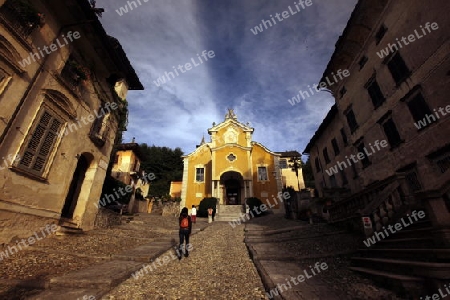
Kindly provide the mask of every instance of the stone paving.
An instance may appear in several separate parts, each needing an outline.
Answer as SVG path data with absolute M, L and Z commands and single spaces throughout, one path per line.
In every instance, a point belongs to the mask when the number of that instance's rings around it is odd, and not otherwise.
M 265 285 L 268 290 L 274 290 L 277 286 L 282 291 L 280 295 L 283 299 L 303 299 L 307 300 L 320 299 L 353 299 L 357 300 L 366 299 L 380 299 L 387 300 L 402 299 L 390 291 L 378 286 L 370 280 L 364 278 L 348 269 L 351 255 L 355 253 L 361 243 L 361 237 L 341 230 L 325 224 L 315 224 L 311 225 L 305 222 L 288 220 L 281 215 L 270 215 L 266 217 L 254 219 L 246 224 L 246 242 Z M 324 271 L 319 267 L 320 274 L 316 268 L 316 262 L 320 267 L 324 262 L 327 267 Z M 305 276 L 299 279 L 299 275 Z M 304 279 L 302 283 L 298 281 Z
M 102 229 L 75 236 L 51 236 L 3 261 L 0 271 L 0 299 L 66 300 L 85 299 L 93 300 L 137 299 L 332 299 L 403 299 L 348 270 L 350 255 L 355 252 L 361 242 L 361 238 L 324 224 L 310 225 L 304 222 L 284 219 L 282 215 L 272 215 L 254 219 L 234 228 L 226 222 L 215 222 L 209 225 L 206 219 L 199 219 L 195 225 L 191 239 L 193 250 L 188 258 L 177 259 L 173 248 L 178 239 L 177 218 L 154 215 L 142 215 L 134 218 L 131 222 L 109 229 Z M 328 268 L 319 270 L 323 262 Z M 277 297 L 276 289 L 277 285 L 281 292 Z
M 133 299 L 199 299 L 235 299 L 239 300 L 252 299 L 266 299 L 263 285 L 256 269 L 249 255 L 244 242 L 244 227 L 233 229 L 227 222 L 214 222 L 212 226 L 208 227 L 203 231 L 191 237 L 191 242 L 193 249 L 188 258 L 172 259 L 175 251 L 171 250 L 162 255 L 170 258 L 169 263 L 148 272 L 141 277 L 136 279 L 132 277 L 117 287 L 102 299 L 106 300 Z
M 98 229 L 81 234 L 60 236 L 52 235 L 20 251 L 1 261 L 0 276 L 0 299 L 29 299 L 34 298 L 50 299 L 49 291 L 54 293 L 60 290 L 65 293 L 65 300 L 76 299 L 83 296 L 76 286 L 77 281 L 73 282 L 72 286 L 66 287 L 67 283 L 60 279 L 70 279 L 69 274 L 85 271 L 100 265 L 113 261 L 112 265 L 119 267 L 123 264 L 132 264 L 134 259 L 137 268 L 139 268 L 142 262 L 160 254 L 170 248 L 177 238 L 178 219 L 174 217 L 163 217 L 159 215 L 142 214 L 133 218 L 130 222 L 124 222 L 121 226 L 117 226 L 107 229 Z M 109 271 L 99 278 L 111 277 L 110 283 L 114 286 L 120 283 L 113 280 L 121 278 L 120 274 L 111 274 L 114 270 Z M 208 226 L 206 220 L 200 220 L 193 229 L 194 233 Z M 125 269 L 123 281 L 131 274 L 131 270 Z M 84 284 L 78 281 L 82 293 Z M 93 282 L 97 281 L 96 277 L 89 279 Z M 2 246 L 0 251 L 4 250 L 6 246 Z M 117 263 L 117 261 L 125 261 L 125 263 Z M 97 288 L 96 292 L 103 290 Z

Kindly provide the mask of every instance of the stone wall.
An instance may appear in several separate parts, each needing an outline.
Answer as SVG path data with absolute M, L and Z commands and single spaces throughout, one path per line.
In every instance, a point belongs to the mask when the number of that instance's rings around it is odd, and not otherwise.
M 148 200 L 144 201 L 136 200 L 134 204 L 133 213 L 149 213 L 149 202 Z M 151 208 L 150 206 L 150 210 L 151 212 Z
M 180 212 L 180 206 L 179 202 L 168 202 L 170 203 L 165 203 L 163 204 L 162 215 L 165 216 L 179 216 Z
M 108 209 L 103 208 L 99 208 L 97 215 L 96 214 L 95 225 L 94 223 L 95 228 L 108 228 L 112 226 L 119 225 L 121 225 L 122 221 L 122 215 L 119 214 Z
M 28 214 L 19 213 L 4 211 L 0 212 L 0 244 L 7 244 L 14 240 L 18 239 L 27 238 L 31 236 L 36 232 L 40 232 L 46 225 L 55 224 L 57 223 L 57 219 L 41 217 Z

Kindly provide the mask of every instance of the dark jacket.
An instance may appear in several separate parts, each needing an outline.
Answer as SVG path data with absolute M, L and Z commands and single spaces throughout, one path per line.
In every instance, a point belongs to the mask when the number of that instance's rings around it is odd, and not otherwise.
M 188 230 L 189 234 L 191 234 L 192 226 L 192 221 L 190 216 L 186 213 L 182 212 L 180 215 L 179 219 L 179 223 L 180 231 L 185 229 L 182 229 L 181 226 L 181 222 L 183 218 L 187 217 L 188 219 L 188 223 L 189 225 Z

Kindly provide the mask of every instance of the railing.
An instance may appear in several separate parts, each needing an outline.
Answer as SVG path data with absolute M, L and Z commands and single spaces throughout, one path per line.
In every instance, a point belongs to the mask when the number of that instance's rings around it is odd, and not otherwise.
M 7 0 L 0 8 L 0 14 L 5 21 L 19 34 L 25 38 L 29 37 L 36 28 L 40 26 L 41 21 L 41 16 L 31 5 L 26 2 L 22 1 L 15 1 Z
M 397 173 L 397 174 L 372 186 L 365 190 L 341 201 L 336 203 L 329 208 L 330 216 L 330 222 L 334 223 L 339 222 L 351 222 L 354 224 L 358 224 L 362 225 L 361 217 L 369 217 L 373 227 L 364 227 L 365 234 L 371 234 L 375 231 L 380 231 L 383 227 L 396 221 L 405 215 L 406 211 L 416 205 L 413 194 L 413 188 L 408 181 L 407 174 Z

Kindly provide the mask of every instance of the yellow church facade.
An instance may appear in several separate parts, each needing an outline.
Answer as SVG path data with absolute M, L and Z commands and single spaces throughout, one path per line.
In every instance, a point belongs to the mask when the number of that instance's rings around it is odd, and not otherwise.
M 283 208 L 283 204 L 273 199 L 282 193 L 282 183 L 279 166 L 280 154 L 271 151 L 261 144 L 252 140 L 254 129 L 238 121 L 234 112 L 230 109 L 225 116 L 225 120 L 219 124 L 213 123 L 213 127 L 207 130 L 210 137 L 210 142 L 202 142 L 193 152 L 183 157 L 184 161 L 184 167 L 181 196 L 181 207 L 191 207 L 199 204 L 204 197 L 216 197 L 219 205 L 241 205 L 245 203 L 245 198 L 256 197 L 276 211 Z

